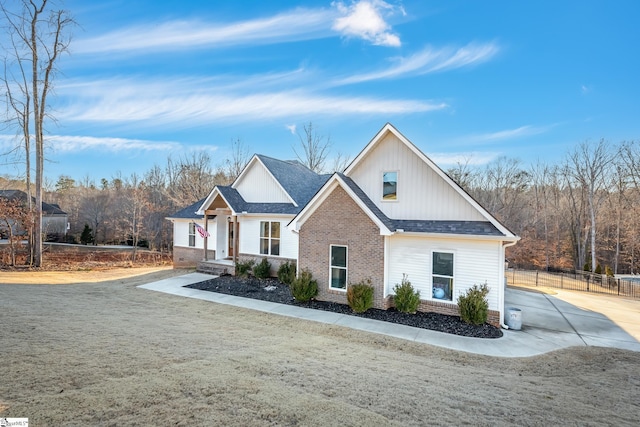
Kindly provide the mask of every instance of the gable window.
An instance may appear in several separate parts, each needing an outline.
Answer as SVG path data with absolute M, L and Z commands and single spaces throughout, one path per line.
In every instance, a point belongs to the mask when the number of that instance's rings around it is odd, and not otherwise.
M 450 252 L 433 252 L 432 273 L 432 290 L 433 298 L 443 300 L 452 301 L 453 291 L 453 272 L 454 254 Z
M 383 200 L 390 201 L 397 200 L 397 184 L 398 172 L 383 172 Z
M 260 221 L 260 253 L 267 255 L 280 255 L 280 222 Z
M 194 222 L 190 222 L 192 223 L 189 223 L 188 238 L 188 246 L 191 247 L 195 247 L 195 241 L 196 237 L 195 235 L 196 231 Z
M 347 277 L 347 246 L 331 245 L 330 248 L 330 257 L 331 261 L 330 266 L 330 288 L 335 289 L 346 289 Z

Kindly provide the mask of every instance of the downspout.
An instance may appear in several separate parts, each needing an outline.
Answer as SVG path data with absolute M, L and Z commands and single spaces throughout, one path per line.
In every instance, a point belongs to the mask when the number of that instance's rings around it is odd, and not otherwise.
M 500 303 L 500 307 L 502 307 L 502 310 L 500 314 L 500 326 L 505 329 L 509 329 L 508 325 L 504 324 L 504 297 L 506 290 L 506 281 L 504 280 L 503 281 L 502 286 L 504 286 L 504 290 L 502 293 L 502 300 Z M 505 249 L 516 244 L 517 240 L 512 242 L 508 242 L 502 245 L 502 258 L 505 259 Z M 504 260 L 501 267 L 503 272 L 503 280 L 504 276 Z

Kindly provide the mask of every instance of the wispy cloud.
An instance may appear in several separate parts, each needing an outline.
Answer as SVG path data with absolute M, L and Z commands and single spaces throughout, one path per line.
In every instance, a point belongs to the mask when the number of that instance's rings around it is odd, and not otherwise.
M 304 40 L 331 36 L 331 23 L 336 16 L 336 11 L 328 9 L 313 9 L 300 8 L 268 17 L 222 24 L 197 21 L 172 21 L 156 24 L 135 26 L 118 30 L 95 37 L 74 41 L 73 52 L 77 54 L 115 52 L 162 51 L 192 48 L 237 46 L 247 44 L 251 45 Z
M 385 15 L 393 14 L 399 10 L 404 14 L 404 10 L 391 5 L 385 1 L 379 0 L 360 0 L 347 5 L 341 1 L 337 1 L 331 4 L 337 9 L 341 16 L 335 19 L 332 28 L 345 37 L 353 37 L 363 39 L 370 42 L 375 45 L 398 47 L 401 43 L 400 37 L 391 31 L 391 26 L 385 21 Z
M 145 140 L 107 137 L 102 138 L 98 137 L 84 136 L 51 135 L 46 137 L 47 142 L 49 143 L 51 148 L 61 152 L 75 152 L 87 150 L 117 152 L 133 150 L 138 151 L 170 151 L 178 149 L 182 146 L 175 142 L 149 141 Z
M 112 79 L 108 80 L 59 85 L 58 92 L 68 98 L 65 108 L 60 108 L 58 119 L 72 121 L 119 123 L 146 122 L 154 126 L 170 125 L 177 126 L 188 126 L 222 121 L 245 122 L 282 118 L 290 120 L 302 117 L 336 116 L 370 114 L 390 115 L 426 112 L 447 108 L 446 103 L 406 99 L 385 99 L 368 96 L 344 96 L 318 93 L 304 89 L 287 89 L 260 91 L 250 88 L 245 91 L 227 92 L 225 87 L 206 85 L 197 79 L 150 81 L 142 82 L 130 79 Z
M 296 131 L 297 127 L 296 124 L 291 124 L 293 125 L 286 125 L 286 127 L 292 135 L 296 135 Z
M 477 166 L 487 164 L 489 163 L 501 155 L 500 153 L 486 152 L 464 152 L 462 153 L 432 153 L 428 154 L 429 158 L 439 165 L 444 166 L 454 166 L 460 164 L 464 165 Z
M 538 126 L 527 125 L 512 129 L 503 130 L 495 132 L 479 134 L 474 134 L 458 138 L 460 141 L 471 142 L 491 142 L 508 140 L 540 134 L 547 132 L 553 126 Z
M 334 84 L 341 85 L 384 79 L 390 79 L 399 77 L 421 75 L 475 65 L 490 60 L 501 50 L 495 42 L 481 44 L 471 43 L 461 48 L 447 47 L 438 49 L 428 47 L 417 53 L 407 57 L 392 58 L 393 65 L 385 69 L 353 76 L 337 80 Z

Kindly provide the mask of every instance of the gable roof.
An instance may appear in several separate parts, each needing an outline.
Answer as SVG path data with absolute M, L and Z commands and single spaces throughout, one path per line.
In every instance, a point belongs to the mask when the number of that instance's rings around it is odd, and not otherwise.
M 231 186 L 216 186 L 209 195 L 200 205 L 197 214 L 202 215 L 219 194 L 234 214 L 246 213 L 251 214 L 278 214 L 295 215 L 302 209 L 325 182 L 330 175 L 318 175 L 296 160 L 283 161 L 259 154 L 255 154 Z M 291 203 L 247 202 L 236 189 L 237 183 L 247 175 L 247 171 L 256 163 L 262 164 L 288 197 Z
M 168 219 L 200 219 L 203 215 L 197 215 L 198 208 L 201 206 L 205 199 L 200 199 L 192 204 L 180 210 L 167 218 Z
M 28 196 L 24 191 L 18 190 L 0 190 L 0 197 L 10 200 L 20 200 L 26 202 Z M 56 204 L 50 204 L 43 201 L 42 204 L 42 210 L 43 214 L 48 215 L 68 215 Z M 32 196 L 32 200 L 35 204 L 35 197 Z
M 490 213 L 455 181 L 427 156 L 392 125 L 387 122 L 383 127 L 347 167 L 343 173 L 348 176 L 387 135 L 391 133 L 402 143 L 426 164 L 442 179 L 467 202 L 472 206 L 497 230 L 506 237 L 516 237 L 516 235 Z M 470 222 L 468 221 L 458 221 L 461 222 Z
M 490 221 L 458 221 L 436 220 L 397 220 L 388 218 L 351 178 L 341 173 L 335 173 L 314 197 L 288 225 L 297 231 L 304 222 L 336 187 L 340 186 L 375 224 L 379 226 L 381 235 L 390 235 L 396 233 L 425 233 L 476 236 L 495 237 L 507 237 L 510 241 L 511 237 L 504 234 Z

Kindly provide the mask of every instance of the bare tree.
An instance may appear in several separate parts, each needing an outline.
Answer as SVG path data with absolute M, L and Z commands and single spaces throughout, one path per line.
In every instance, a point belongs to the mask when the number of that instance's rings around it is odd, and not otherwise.
M 22 104 L 32 104 L 31 111 L 23 108 L 13 109 L 18 115 L 25 113 L 34 120 L 26 118 L 17 122 L 22 127 L 25 138 L 25 148 L 30 154 L 30 132 L 34 134 L 35 152 L 35 202 L 34 211 L 35 215 L 34 238 L 34 266 L 39 267 L 42 263 L 42 208 L 44 157 L 44 122 L 48 116 L 47 97 L 51 91 L 57 63 L 61 54 L 68 51 L 70 40 L 66 32 L 74 22 L 66 10 L 50 10 L 48 0 L 13 0 L 10 2 L 0 1 L 0 11 L 11 48 L 6 50 L 10 52 L 10 58 L 5 59 L 5 69 L 18 70 L 14 83 L 18 86 L 23 97 Z M 14 71 L 9 71 L 4 75 L 15 77 Z M 32 122 L 33 130 L 29 129 Z M 13 91 L 11 97 L 17 94 Z M 15 105 L 21 105 L 16 100 Z
M 314 172 L 319 173 L 324 171 L 326 159 L 330 151 L 332 145 L 330 137 L 320 135 L 314 127 L 313 122 L 303 125 L 304 135 L 298 133 L 300 153 L 294 145 L 293 149 L 297 159 Z
M 607 189 L 608 180 L 608 175 L 613 158 L 608 143 L 601 139 L 597 144 L 592 144 L 588 142 L 584 142 L 578 145 L 568 156 L 568 167 L 567 171 L 580 185 L 585 193 L 587 200 L 587 206 L 590 225 L 591 269 L 594 272 L 597 264 L 596 240 L 598 211 L 606 193 L 603 191 Z
M 231 153 L 230 157 L 226 159 L 226 173 L 229 183 L 233 182 L 240 174 L 251 158 L 249 148 L 244 144 L 240 138 L 231 141 Z

